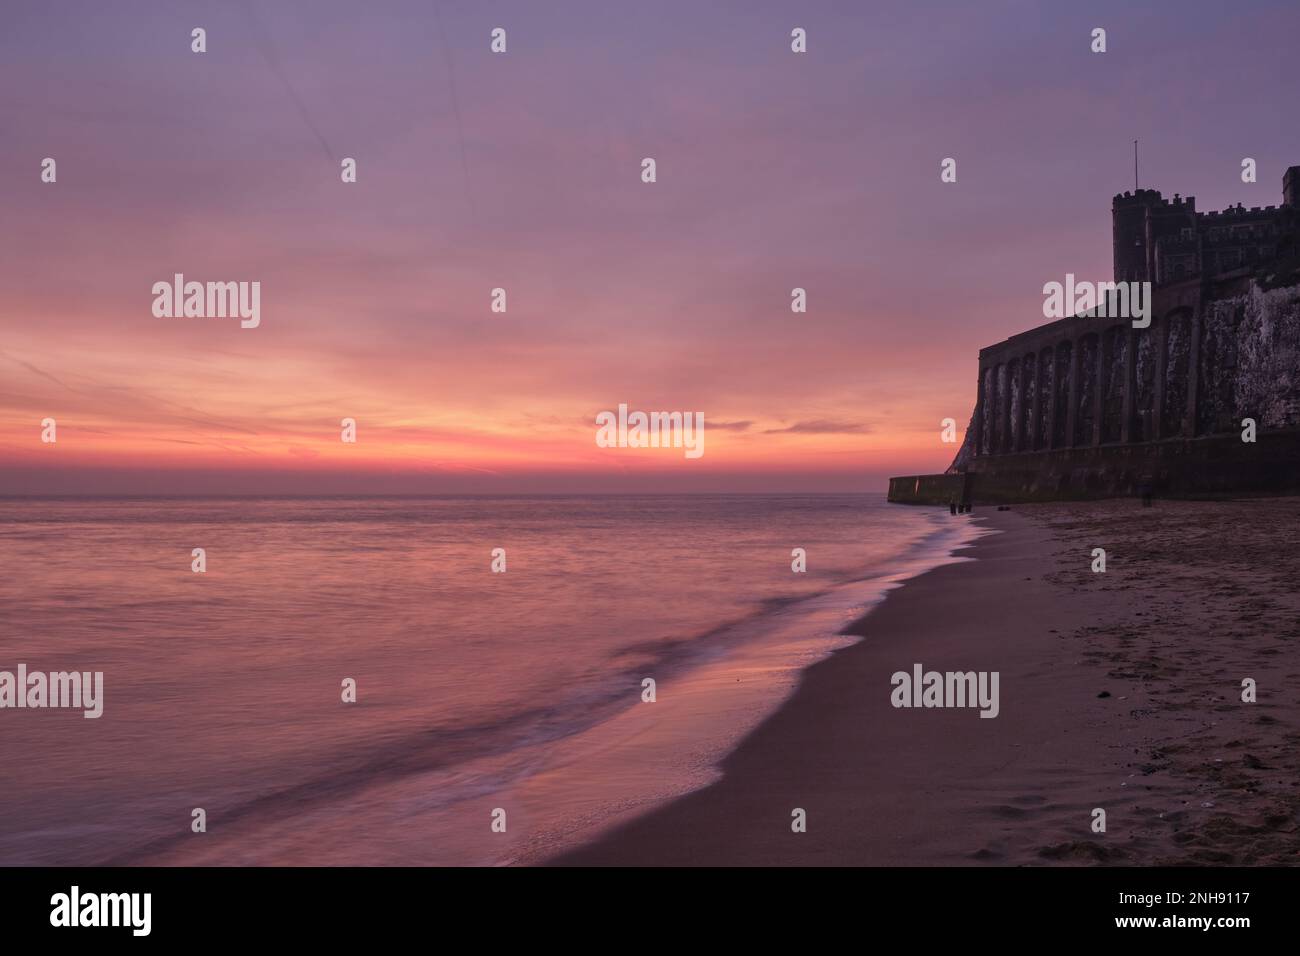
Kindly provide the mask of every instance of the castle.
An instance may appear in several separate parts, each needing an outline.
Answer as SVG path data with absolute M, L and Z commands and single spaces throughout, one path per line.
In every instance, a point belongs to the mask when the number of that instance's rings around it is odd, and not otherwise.
M 1126 495 L 1143 491 L 1180 496 L 1300 492 L 1300 166 L 1291 166 L 1284 175 L 1282 205 L 1197 213 L 1193 197 L 1165 199 L 1157 190 L 1141 189 L 1115 196 L 1112 205 L 1114 281 L 1152 283 L 1151 322 L 1146 329 L 1092 310 L 1035 328 L 980 350 L 975 407 L 963 445 L 945 474 L 892 478 L 889 500 L 908 503 L 993 502 Z M 1255 422 L 1247 441 L 1245 419 Z

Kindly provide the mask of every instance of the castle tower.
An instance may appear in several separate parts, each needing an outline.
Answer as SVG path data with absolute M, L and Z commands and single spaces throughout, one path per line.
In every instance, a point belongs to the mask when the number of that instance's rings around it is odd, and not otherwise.
M 1112 207 L 1113 247 L 1113 281 L 1146 281 L 1152 278 L 1154 270 L 1153 247 L 1149 233 L 1150 211 L 1152 206 L 1161 202 L 1159 191 L 1138 189 L 1131 193 L 1126 192 L 1113 198 Z
M 1300 166 L 1292 166 L 1287 169 L 1283 178 L 1283 205 L 1291 208 L 1300 209 Z
M 1114 281 L 1157 281 L 1156 242 L 1167 236 L 1178 236 L 1185 229 L 1196 230 L 1195 198 L 1175 196 L 1173 200 L 1165 200 L 1158 190 L 1140 189 L 1114 196 L 1112 205 Z

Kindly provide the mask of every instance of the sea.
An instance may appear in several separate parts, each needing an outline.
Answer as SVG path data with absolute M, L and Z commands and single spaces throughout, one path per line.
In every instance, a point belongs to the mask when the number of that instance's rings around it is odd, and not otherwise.
M 721 758 L 792 693 L 804 668 L 854 641 L 842 631 L 901 581 L 945 562 L 977 533 L 965 517 L 935 509 L 888 505 L 881 495 L 728 495 L 451 497 L 0 498 L 0 670 L 103 672 L 103 716 L 89 720 L 78 709 L 0 708 L 0 865 L 501 865 L 535 863 L 718 778 Z

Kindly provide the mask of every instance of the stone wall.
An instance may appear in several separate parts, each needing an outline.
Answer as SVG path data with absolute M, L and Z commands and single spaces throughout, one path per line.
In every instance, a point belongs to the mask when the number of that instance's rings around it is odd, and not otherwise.
M 1238 434 L 1134 444 L 1119 444 L 1002 456 L 994 467 L 960 476 L 969 479 L 968 492 L 973 503 L 982 504 L 1107 497 L 1138 496 L 1148 486 L 1156 497 L 1210 497 L 1300 494 L 1300 428 L 1261 432 L 1255 444 L 1242 443 Z M 946 504 L 947 499 L 936 498 L 932 504 Z
M 895 503 L 947 505 L 954 501 L 961 503 L 969 500 L 969 486 L 970 478 L 967 474 L 946 473 L 941 475 L 908 476 L 891 478 L 889 487 L 888 500 Z
M 973 486 L 976 500 L 1012 500 L 1017 493 L 1039 497 L 1129 493 L 1146 478 L 1159 481 L 1168 492 L 1192 494 L 1291 488 L 1292 482 L 1277 469 L 1300 470 L 1299 446 L 1277 433 L 1300 430 L 1300 262 L 1266 272 L 1243 269 L 1210 282 L 1197 279 L 1156 288 L 1150 327 L 1136 330 L 1128 320 L 1085 314 L 1044 325 L 980 351 L 976 403 L 964 443 L 948 472 L 980 476 Z M 1255 445 L 1241 441 L 1242 420 L 1253 417 L 1260 439 Z M 1176 474 L 1179 468 L 1209 469 L 1202 479 Z M 1089 478 L 1079 470 L 1093 467 L 1102 471 Z M 1197 452 L 1197 441 L 1215 449 Z

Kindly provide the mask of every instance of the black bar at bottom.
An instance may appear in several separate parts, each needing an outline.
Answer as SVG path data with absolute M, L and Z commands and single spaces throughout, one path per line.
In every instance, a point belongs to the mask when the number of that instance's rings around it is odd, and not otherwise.
M 1187 941 L 1193 936 L 1229 945 L 1262 931 L 1270 938 L 1292 927 L 1297 875 L 1290 869 L 1227 869 L 1031 868 L 775 870 L 387 869 L 87 869 L 0 869 L 0 931 L 7 943 L 22 939 L 81 944 L 228 943 L 285 939 L 302 948 L 315 942 L 334 947 L 350 941 L 367 944 L 436 936 L 451 946 L 457 930 L 477 931 L 485 944 L 518 934 L 533 941 L 556 933 L 576 942 L 623 928 L 634 938 L 701 926 L 709 936 L 734 943 L 757 934 L 850 932 L 859 940 L 878 931 L 905 930 L 928 944 L 943 941 L 1122 939 Z

